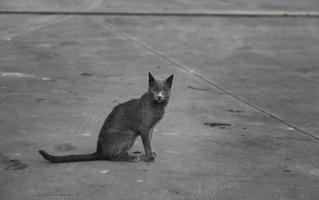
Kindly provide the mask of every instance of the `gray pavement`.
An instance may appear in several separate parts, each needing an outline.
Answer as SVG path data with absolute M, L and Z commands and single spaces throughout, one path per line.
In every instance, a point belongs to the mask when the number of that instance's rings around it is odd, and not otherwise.
M 201 0 L 194 1 L 192 0 L 177 0 L 173 1 L 163 0 L 160 1 L 156 0 L 118 0 L 114 1 L 110 0 L 70 0 L 66 1 L 52 0 L 10 0 L 0 2 L 0 10 L 13 11 L 81 11 L 85 11 L 89 9 L 94 11 L 139 12 L 183 12 L 190 11 L 194 12 L 198 11 L 221 10 L 267 10 L 271 11 L 278 10 L 292 11 L 296 10 L 303 11 L 318 11 L 319 3 L 317 0 L 291 0 L 287 1 L 281 0 L 245 0 L 241 1 L 237 0 L 225 0 L 221 1 Z
M 314 200 L 319 198 L 319 153 L 318 66 L 319 27 L 317 18 L 278 18 L 150 17 L 118 16 L 0 15 L 0 200 L 31 199 L 188 199 L 256 199 L 261 200 L 275 199 Z M 139 96 L 145 91 L 147 84 L 147 74 L 150 70 L 157 77 L 166 78 L 171 72 L 175 74 L 172 98 L 163 121 L 156 128 L 152 144 L 159 155 L 154 163 L 129 163 L 102 161 L 64 164 L 49 164 L 36 153 L 40 148 L 56 154 L 87 153 L 94 151 L 98 132 L 107 114 L 119 103 Z M 319 10 L 317 1 L 292 1 L 288 4 L 282 1 L 220 1 L 213 3 L 206 1 L 139 1 L 127 3 L 123 1 L 39 1 L 15 1 L 0 2 L 0 10 L 55 11 L 141 11 L 158 12 L 166 9 L 170 11 L 225 10 L 229 9 L 248 10 Z M 131 151 L 143 150 L 139 139 Z

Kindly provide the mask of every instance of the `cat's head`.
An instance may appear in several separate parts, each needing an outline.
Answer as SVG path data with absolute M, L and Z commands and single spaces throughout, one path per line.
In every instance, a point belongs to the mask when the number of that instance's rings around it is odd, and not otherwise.
M 159 103 L 159 104 L 163 103 L 167 103 L 169 99 L 170 93 L 171 88 L 173 80 L 173 75 L 169 76 L 166 80 L 157 80 L 153 77 L 151 73 L 149 73 L 149 88 L 148 90 L 151 95 L 152 99 L 155 103 Z

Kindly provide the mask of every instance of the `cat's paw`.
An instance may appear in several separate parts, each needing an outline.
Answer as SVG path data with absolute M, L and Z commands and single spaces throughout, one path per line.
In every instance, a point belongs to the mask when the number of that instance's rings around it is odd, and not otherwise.
M 150 157 L 146 157 L 145 160 L 147 162 L 154 162 L 155 161 L 155 157 L 153 156 L 148 156 Z
M 146 162 L 154 162 L 155 160 L 155 156 L 151 155 L 151 156 L 142 155 L 144 156 L 141 156 L 141 160 L 142 160 Z
M 140 157 L 138 156 L 130 156 L 128 160 L 128 161 L 132 162 L 136 162 L 140 161 Z

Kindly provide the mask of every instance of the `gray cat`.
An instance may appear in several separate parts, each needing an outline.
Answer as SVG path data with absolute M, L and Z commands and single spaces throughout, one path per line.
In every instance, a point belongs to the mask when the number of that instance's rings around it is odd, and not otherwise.
M 124 103 L 117 105 L 106 119 L 100 131 L 97 143 L 97 148 L 96 152 L 91 154 L 77 155 L 55 156 L 51 155 L 41 149 L 39 153 L 47 160 L 53 163 L 73 162 L 82 161 L 102 160 L 121 161 L 138 161 L 141 159 L 148 162 L 154 161 L 156 154 L 152 150 L 151 142 L 153 130 L 155 126 L 163 117 L 165 108 L 169 100 L 171 87 L 173 80 L 173 75 L 162 81 L 160 80 L 155 80 L 151 73 L 149 73 L 149 86 L 148 91 L 143 94 L 139 99 L 133 99 Z M 145 152 L 145 156 L 129 155 L 128 152 L 134 144 L 135 140 L 139 135 L 141 136 Z

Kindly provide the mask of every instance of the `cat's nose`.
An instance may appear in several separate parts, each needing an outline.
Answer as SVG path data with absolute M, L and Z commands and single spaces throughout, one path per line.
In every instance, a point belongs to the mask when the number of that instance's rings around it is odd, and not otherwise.
M 163 92 L 161 92 L 157 94 L 157 98 L 160 100 L 164 99 L 164 95 Z

